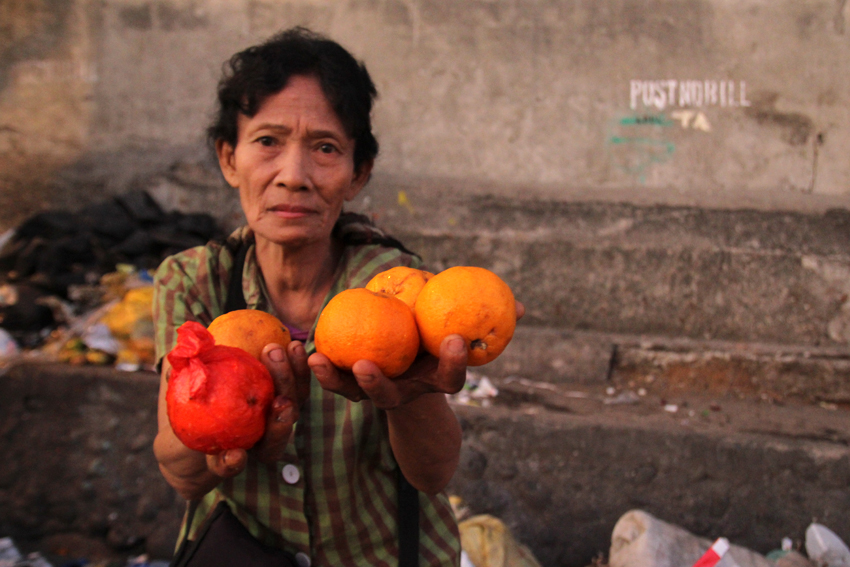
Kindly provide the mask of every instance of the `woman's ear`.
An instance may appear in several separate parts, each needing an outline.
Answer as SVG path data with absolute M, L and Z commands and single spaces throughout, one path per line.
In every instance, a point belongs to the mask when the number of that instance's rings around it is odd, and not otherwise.
M 368 182 L 370 178 L 374 164 L 373 158 L 368 160 L 364 161 L 354 173 L 351 184 L 345 198 L 348 202 L 354 199 Z
M 238 181 L 236 173 L 234 147 L 222 139 L 218 139 L 215 144 L 215 148 L 221 170 L 224 177 L 228 184 L 235 188 L 238 188 Z

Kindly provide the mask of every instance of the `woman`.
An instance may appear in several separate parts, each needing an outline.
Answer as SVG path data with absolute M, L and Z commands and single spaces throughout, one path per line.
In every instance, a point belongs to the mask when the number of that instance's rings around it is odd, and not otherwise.
M 466 349 L 459 335 L 444 340 L 439 359 L 425 355 L 402 377 L 389 381 L 370 360 L 357 361 L 351 374 L 340 373 L 325 356 L 314 352 L 311 329 L 327 300 L 342 289 L 364 286 L 376 273 L 397 265 L 420 266 L 420 260 L 370 226 L 348 222 L 341 208 L 361 191 L 369 179 L 378 147 L 371 130 L 370 114 L 376 91 L 366 69 L 338 44 L 302 29 L 292 29 L 235 55 L 219 88 L 219 111 L 210 133 L 225 180 L 238 191 L 247 223 L 223 244 L 212 243 L 167 258 L 156 272 L 155 314 L 157 357 L 163 362 L 159 403 L 159 431 L 153 447 L 164 477 L 185 499 L 201 500 L 189 537 L 217 503 L 224 500 L 255 537 L 296 554 L 300 565 L 397 565 L 396 492 L 398 469 L 420 493 L 419 557 L 421 565 L 457 565 L 459 553 L 457 526 L 443 491 L 458 464 L 462 431 L 443 394 L 461 389 L 466 373 Z M 207 325 L 222 312 L 237 249 L 248 250 L 239 276 L 246 307 L 272 312 L 289 327 L 295 340 L 285 349 L 272 343 L 263 350 L 263 361 L 276 381 L 276 394 L 264 438 L 251 451 L 233 450 L 209 456 L 189 450 L 173 434 L 165 410 L 169 368 L 163 356 L 175 346 L 177 326 L 190 319 Z

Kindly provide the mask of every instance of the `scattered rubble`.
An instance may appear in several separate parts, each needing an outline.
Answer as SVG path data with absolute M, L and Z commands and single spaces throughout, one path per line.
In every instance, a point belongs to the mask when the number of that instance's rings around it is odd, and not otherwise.
M 113 364 L 125 371 L 148 367 L 152 364 L 153 335 L 149 317 L 152 292 L 151 273 L 167 255 L 225 236 L 211 215 L 204 213 L 165 212 L 147 192 L 138 191 L 91 204 L 76 212 L 53 210 L 41 212 L 0 236 L 0 355 L 7 364 L 16 357 L 27 356 L 78 364 Z

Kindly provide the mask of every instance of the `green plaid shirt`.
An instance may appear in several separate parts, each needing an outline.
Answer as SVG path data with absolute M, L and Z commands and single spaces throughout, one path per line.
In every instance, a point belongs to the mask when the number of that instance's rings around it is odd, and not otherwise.
M 313 376 L 310 396 L 295 427 L 294 443 L 290 443 L 282 461 L 267 466 L 249 456 L 247 468 L 235 477 L 224 481 L 201 501 L 190 531 L 191 536 L 219 501 L 226 500 L 235 514 L 256 538 L 294 553 L 308 553 L 314 567 L 361 566 L 396 566 L 398 553 L 397 520 L 397 466 L 389 442 L 385 415 L 368 401 L 354 403 L 322 389 Z M 207 325 L 222 312 L 233 262 L 233 251 L 240 241 L 252 242 L 253 236 L 246 227 L 231 234 L 227 245 L 212 243 L 171 256 L 162 263 L 155 275 L 154 317 L 157 361 L 176 345 L 176 329 L 188 319 Z M 420 492 L 420 566 L 458 565 L 460 550 L 458 527 L 445 493 L 432 497 Z M 324 303 L 344 289 L 363 286 L 377 273 L 398 265 L 420 267 L 420 260 L 395 248 L 368 244 L 346 246 L 333 286 Z M 249 308 L 273 312 L 251 246 L 247 256 L 242 277 L 244 297 Z M 315 352 L 312 330 L 305 346 L 308 353 Z

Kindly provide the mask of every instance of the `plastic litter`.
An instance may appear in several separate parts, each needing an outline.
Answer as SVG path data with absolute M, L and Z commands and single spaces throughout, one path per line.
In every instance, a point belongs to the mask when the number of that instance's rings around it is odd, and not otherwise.
M 632 510 L 623 515 L 616 524 L 613 531 L 609 557 L 609 567 L 672 567 L 693 566 L 715 542 L 695 535 L 680 527 L 665 522 L 641 510 Z M 728 550 L 716 564 L 717 567 L 773 567 L 773 563 L 764 557 L 748 549 L 730 544 Z
M 38 553 L 31 553 L 26 556 L 22 555 L 15 545 L 12 539 L 8 537 L 0 538 L 0 567 L 54 567 Z
M 150 560 L 146 553 L 137 557 L 133 557 L 129 558 L 125 566 L 126 567 L 169 567 L 169 562 L 160 560 Z
M 610 394 L 608 395 L 612 397 L 606 397 L 603 401 L 604 404 L 609 405 L 631 404 L 638 403 L 640 399 L 639 395 L 632 391 L 626 390 L 614 396 Z
M 85 330 L 82 337 L 82 341 L 88 348 L 102 351 L 111 354 L 117 354 L 121 347 L 120 343 L 115 339 L 107 325 L 103 323 L 96 323 Z
M 498 395 L 499 391 L 498 389 L 487 376 L 480 375 L 468 370 L 467 369 L 466 381 L 463 388 L 455 394 L 447 396 L 450 401 L 460 404 L 487 407 L 492 403 L 492 399 Z
M 77 302 L 86 305 L 88 309 L 84 313 L 66 318 L 65 324 L 53 332 L 51 338 L 39 350 L 44 357 L 78 365 L 86 364 L 97 365 L 113 364 L 117 370 L 136 371 L 142 369 L 152 369 L 155 361 L 152 315 L 153 290 L 148 272 L 136 272 L 132 266 L 118 266 L 119 270 L 102 276 L 97 287 L 75 288 L 74 292 Z
M 529 549 L 515 540 L 509 530 L 501 520 L 489 515 L 476 515 L 459 523 L 462 550 L 473 567 L 541 567 Z
M 820 567 L 850 567 L 850 550 L 843 540 L 827 527 L 817 523 L 813 523 L 806 529 L 805 540 L 806 553 L 812 561 Z
M 730 545 L 728 540 L 725 538 L 718 538 L 706 552 L 694 563 L 693 567 L 713 567 L 718 564 L 729 549 Z
M 4 329 L 0 329 L 0 358 L 8 358 L 16 356 L 20 353 L 20 348 L 15 340 L 10 333 L 9 333 Z

